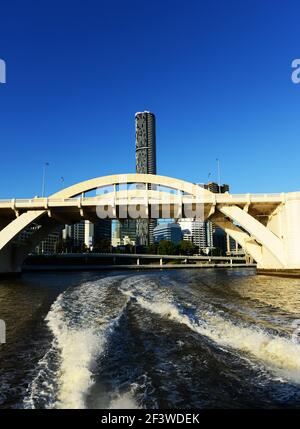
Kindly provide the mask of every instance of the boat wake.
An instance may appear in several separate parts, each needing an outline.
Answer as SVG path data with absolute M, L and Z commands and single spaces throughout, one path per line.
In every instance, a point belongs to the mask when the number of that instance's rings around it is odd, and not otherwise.
M 186 293 L 180 293 L 179 289 L 148 274 L 127 276 L 111 276 L 70 288 L 60 295 L 53 304 L 46 318 L 46 323 L 52 335 L 52 342 L 39 364 L 24 401 L 24 408 L 85 408 L 89 406 L 96 408 L 138 408 L 146 402 L 156 403 L 160 388 L 157 379 L 157 373 L 165 377 L 165 388 L 173 383 L 174 377 L 168 375 L 175 371 L 185 374 L 185 369 L 175 355 L 181 355 L 181 341 L 173 334 L 173 330 L 168 322 L 172 322 L 196 334 L 197 340 L 193 346 L 193 354 L 197 355 L 197 344 L 207 343 L 209 348 L 213 346 L 218 350 L 227 350 L 228 355 L 243 361 L 256 370 L 261 368 L 266 377 L 280 383 L 291 382 L 295 385 L 300 384 L 300 345 L 293 342 L 286 337 L 274 334 L 263 328 L 251 325 L 231 314 L 225 314 L 211 302 L 201 302 L 201 295 L 197 302 Z M 171 404 L 181 400 L 180 385 L 177 390 L 173 386 L 169 398 Z M 152 356 L 152 363 L 145 362 L 145 356 Z M 137 357 L 137 349 L 142 353 L 142 358 Z M 185 359 L 193 359 L 192 355 L 186 354 Z M 150 323 L 155 332 L 149 333 Z M 148 389 L 153 380 L 154 388 Z M 166 335 L 166 341 L 159 338 Z M 132 363 L 128 357 L 132 355 Z M 147 392 L 151 390 L 150 398 Z M 175 360 L 172 365 L 173 355 Z
M 112 278 L 84 284 L 78 287 L 66 291 L 59 296 L 52 306 L 46 318 L 46 322 L 53 335 L 53 339 L 50 349 L 39 363 L 37 374 L 30 386 L 27 396 L 24 401 L 24 407 L 29 408 L 84 408 L 86 396 L 94 381 L 94 372 L 97 359 L 104 352 L 106 343 L 108 338 L 118 324 L 121 317 L 126 308 L 128 299 L 120 299 L 112 305 L 107 305 L 112 298 L 109 293 L 119 278 Z
M 122 282 L 121 289 L 122 293 L 126 296 L 135 299 L 138 305 L 154 314 L 180 324 L 184 325 L 193 331 L 208 338 L 213 341 L 219 346 L 222 346 L 242 352 L 255 364 L 257 362 L 262 363 L 275 377 L 281 381 L 289 381 L 295 383 L 300 384 L 300 345 L 283 336 L 273 335 L 266 331 L 259 328 L 244 326 L 240 321 L 236 322 L 232 321 L 221 316 L 216 312 L 205 309 L 197 308 L 195 312 L 191 312 L 190 309 L 183 304 L 177 302 L 170 292 L 162 291 L 148 279 L 145 286 L 145 282 L 136 278 L 132 281 Z

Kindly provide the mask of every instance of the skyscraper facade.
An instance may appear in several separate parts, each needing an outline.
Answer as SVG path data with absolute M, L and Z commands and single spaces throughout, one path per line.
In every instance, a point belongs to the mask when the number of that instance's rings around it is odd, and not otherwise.
M 64 230 L 63 231 L 63 239 L 69 241 L 70 245 L 73 250 L 78 249 L 83 249 L 85 245 L 85 220 L 83 220 L 79 222 L 71 225 L 66 225 Z
M 146 111 L 136 113 L 135 118 L 136 144 L 136 172 L 142 174 L 156 174 L 156 124 L 155 115 L 150 112 Z M 157 224 L 156 220 L 150 219 L 138 219 L 136 222 L 136 238 L 137 244 L 144 245 L 148 245 L 153 243 L 153 231 Z
M 136 221 L 133 219 L 125 219 L 121 221 L 120 222 L 121 226 L 120 237 L 121 242 L 123 242 L 124 238 L 127 237 L 133 242 L 135 243 L 136 241 Z
M 59 242 L 61 241 L 62 233 L 62 228 L 58 227 L 56 231 L 51 232 L 45 239 L 41 241 L 37 247 L 35 249 L 35 253 L 40 254 L 54 254 L 58 252 L 59 248 Z
M 111 219 L 102 219 L 95 223 L 92 223 L 86 219 L 85 224 L 85 235 L 84 233 L 85 240 L 85 244 L 87 248 L 91 249 L 95 247 L 101 247 L 101 243 L 104 240 L 111 242 L 112 236 L 112 223 Z
M 136 144 L 136 172 L 143 174 L 156 174 L 156 127 L 155 114 L 145 111 L 136 113 L 135 118 Z
M 111 242 L 112 228 L 112 223 L 111 219 L 102 219 L 100 220 L 94 224 L 94 245 L 96 245 L 102 240 L 106 240 L 110 242 Z
M 172 242 L 174 244 L 178 244 L 182 239 L 182 233 L 181 228 L 179 224 L 172 222 L 168 222 L 170 223 L 162 223 L 155 227 L 154 230 L 154 240 L 157 244 L 158 243 L 163 240 L 167 240 Z
M 183 240 L 192 241 L 201 251 L 207 247 L 206 224 L 206 222 L 199 220 L 186 218 L 178 219 L 178 223 L 181 227 L 183 236 Z

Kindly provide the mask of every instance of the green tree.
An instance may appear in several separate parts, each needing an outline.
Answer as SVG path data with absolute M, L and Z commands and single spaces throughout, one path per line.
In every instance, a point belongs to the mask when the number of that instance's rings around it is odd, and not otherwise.
M 176 247 L 171 241 L 167 240 L 162 240 L 159 242 L 158 249 L 158 254 L 163 255 L 175 255 L 176 253 Z
M 99 240 L 95 242 L 95 244 L 93 248 L 93 252 L 98 253 L 110 253 L 111 251 L 111 243 L 109 239 L 99 239 Z
M 151 244 L 149 245 L 147 253 L 152 254 L 157 254 L 158 252 L 158 244 L 156 243 Z
M 185 255 L 191 255 L 195 253 L 197 249 L 197 248 L 191 241 L 187 241 L 183 240 L 178 244 L 178 250 L 180 254 Z

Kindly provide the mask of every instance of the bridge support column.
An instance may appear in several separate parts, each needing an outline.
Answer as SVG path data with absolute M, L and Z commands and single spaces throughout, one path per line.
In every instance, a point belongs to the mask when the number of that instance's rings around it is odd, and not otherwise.
M 300 277 L 300 199 L 298 193 L 289 193 L 285 202 L 282 206 L 276 218 L 268 226 L 282 241 L 283 245 L 285 262 L 281 268 L 272 268 L 258 267 L 258 273 L 265 274 L 279 275 L 296 277 Z
M 299 195 L 297 199 L 291 199 L 292 194 L 289 199 L 286 201 L 283 213 L 284 219 L 283 217 L 284 232 L 283 230 L 284 238 L 284 246 L 286 257 L 287 263 L 287 267 L 293 269 L 300 269 L 300 202 Z
M 17 275 L 21 273 L 22 269 L 22 262 L 23 260 L 19 257 L 17 250 L 17 248 L 11 244 L 12 245 L 8 245 L 3 249 L 1 250 L 0 255 L 0 278 L 5 276 L 5 277 L 9 275 Z
M 50 233 L 59 228 L 62 230 L 63 226 L 61 226 L 54 220 L 46 218 L 46 224 L 43 224 L 43 227 L 38 230 L 31 235 L 26 242 L 18 242 L 18 238 L 14 241 L 12 240 L 7 244 L 3 246 L 0 250 L 0 276 L 4 277 L 8 275 L 21 273 L 22 267 L 24 261 L 28 255 L 41 241 L 47 237 Z

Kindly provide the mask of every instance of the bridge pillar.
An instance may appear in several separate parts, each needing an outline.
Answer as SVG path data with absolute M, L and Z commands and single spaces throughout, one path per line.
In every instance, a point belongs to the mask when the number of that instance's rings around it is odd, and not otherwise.
M 24 242 L 18 240 L 18 238 L 9 242 L 0 249 L 0 277 L 21 273 L 22 267 L 24 261 L 28 255 L 41 241 L 47 237 L 50 233 L 58 228 L 63 229 L 63 226 L 58 224 L 56 220 L 46 218 L 46 224 L 43 224 L 43 227 L 39 229 L 35 232 Z
M 287 263 L 287 267 L 293 269 L 300 269 L 300 200 L 299 196 L 294 199 L 291 194 L 289 198 L 286 202 L 283 214 L 284 217 L 283 222 L 284 228 L 283 232 L 284 238 L 284 245 Z
M 16 274 L 20 274 L 22 270 L 22 265 L 23 259 L 20 258 L 18 254 L 18 249 L 12 244 L 8 244 L 5 248 L 1 250 L 0 259 L 0 277 L 3 276 L 11 275 Z
M 263 267 L 258 266 L 258 273 L 267 274 L 275 274 L 300 277 L 300 200 L 299 193 L 289 193 L 284 203 L 270 221 L 267 226 L 270 230 L 280 238 L 283 244 L 284 259 L 282 262 L 282 267 Z

